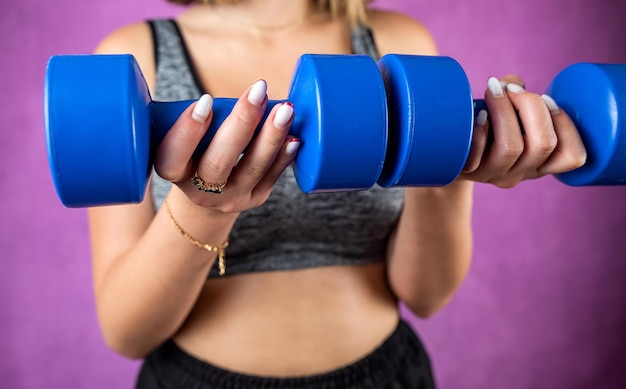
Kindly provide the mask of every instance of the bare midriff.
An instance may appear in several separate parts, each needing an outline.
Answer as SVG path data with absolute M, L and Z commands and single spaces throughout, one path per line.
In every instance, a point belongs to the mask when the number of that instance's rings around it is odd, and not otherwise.
M 228 370 L 250 375 L 283 377 L 324 373 L 357 361 L 373 351 L 391 334 L 397 325 L 398 317 L 397 303 L 387 286 L 383 263 L 356 266 L 338 266 L 289 271 L 255 273 L 208 280 L 194 309 L 174 339 L 177 345 L 192 356 Z

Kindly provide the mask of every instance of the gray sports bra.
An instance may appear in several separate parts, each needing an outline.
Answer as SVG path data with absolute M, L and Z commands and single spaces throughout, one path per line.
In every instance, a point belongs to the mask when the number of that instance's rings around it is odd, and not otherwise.
M 287 270 L 336 265 L 358 265 L 385 260 L 388 237 L 396 223 L 403 204 L 404 191 L 399 188 L 384 189 L 376 186 L 366 191 L 311 194 L 304 194 L 297 186 L 292 169 L 288 168 L 279 179 L 267 201 L 261 206 L 241 213 L 230 234 L 230 244 L 226 251 L 226 276 L 251 272 Z M 172 19 L 149 20 L 155 46 L 156 82 L 153 98 L 158 101 L 186 100 L 197 99 L 204 92 L 177 24 Z M 354 53 L 371 55 L 376 60 L 378 55 L 371 31 L 364 27 L 352 32 L 352 48 Z M 155 210 L 160 208 L 172 184 L 162 179 L 153 172 L 151 186 Z M 217 261 L 210 272 L 209 277 L 218 276 Z

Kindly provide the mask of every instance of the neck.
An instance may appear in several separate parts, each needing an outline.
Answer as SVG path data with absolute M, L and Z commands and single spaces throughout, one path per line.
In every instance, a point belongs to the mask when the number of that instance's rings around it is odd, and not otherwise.
M 309 0 L 265 0 L 261 1 L 255 0 L 249 0 L 227 5 L 217 5 L 211 7 L 224 23 L 229 24 L 236 28 L 253 32 L 260 32 L 283 31 L 292 29 L 304 24 L 312 18 L 317 12 L 314 4 Z

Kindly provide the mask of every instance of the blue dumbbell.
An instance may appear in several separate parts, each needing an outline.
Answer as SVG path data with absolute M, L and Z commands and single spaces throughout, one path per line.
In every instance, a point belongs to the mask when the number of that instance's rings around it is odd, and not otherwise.
M 131 55 L 70 55 L 52 57 L 47 65 L 45 96 L 45 114 L 48 155 L 56 190 L 63 204 L 70 207 L 139 202 L 144 197 L 154 151 L 182 111 L 194 101 L 152 102 L 147 86 L 136 62 Z M 293 77 L 289 97 L 297 111 L 291 132 L 303 141 L 293 168 L 299 184 L 304 192 L 368 189 L 375 184 L 384 161 L 387 139 L 387 111 L 385 90 L 375 62 L 366 56 L 303 55 L 300 59 Z M 198 153 L 205 148 L 221 123 L 234 106 L 236 99 L 215 99 L 213 121 L 199 148 Z M 266 113 L 275 105 L 282 101 L 270 101 Z
M 473 128 L 474 112 L 486 107 L 483 99 L 472 100 L 467 81 L 463 72 L 453 59 L 446 57 L 424 57 L 408 55 L 387 55 L 380 59 L 379 64 L 387 89 L 390 112 L 395 112 L 389 117 L 390 123 L 388 154 L 397 158 L 388 158 L 378 183 L 384 186 L 444 185 L 452 180 L 448 177 L 443 177 L 438 170 L 428 168 L 447 162 L 461 170 L 467 157 L 466 143 L 455 143 L 453 137 L 459 136 L 452 126 L 462 126 L 463 119 Z M 555 77 L 546 91 L 573 120 L 579 131 L 588 154 L 587 162 L 581 168 L 555 176 L 564 183 L 573 186 L 594 185 L 626 185 L 626 125 L 624 117 L 626 113 L 626 65 L 612 64 L 577 63 L 567 67 Z M 439 149 L 433 144 L 451 142 L 457 149 L 459 160 L 443 161 L 456 153 L 451 150 L 444 154 L 439 154 Z M 445 89 L 441 84 L 441 80 L 445 80 Z
M 288 99 L 294 103 L 297 111 L 291 133 L 302 139 L 302 145 L 294 165 L 298 185 L 306 193 L 328 191 L 367 189 L 376 183 L 382 186 L 440 186 L 448 184 L 458 176 L 466 161 L 471 143 L 475 107 L 485 103 L 474 99 L 465 72 L 453 58 L 441 56 L 421 56 L 388 54 L 375 63 L 369 57 L 350 55 L 303 55 L 296 67 Z M 57 193 L 65 206 L 72 207 L 137 202 L 143 198 L 150 171 L 152 154 L 178 116 L 193 101 L 153 102 L 138 67 L 131 55 L 52 56 L 47 67 L 45 103 L 46 131 L 49 159 Z M 596 185 L 621 184 L 626 181 L 625 133 L 620 120 L 625 103 L 619 93 L 626 84 L 626 65 L 576 64 L 559 73 L 547 91 L 574 120 L 589 152 L 588 163 L 580 169 L 556 177 L 570 185 Z M 213 122 L 197 152 L 203 150 L 236 101 L 232 99 L 215 99 Z M 281 101 L 270 101 L 268 109 Z M 446 80 L 444 89 L 438 82 Z

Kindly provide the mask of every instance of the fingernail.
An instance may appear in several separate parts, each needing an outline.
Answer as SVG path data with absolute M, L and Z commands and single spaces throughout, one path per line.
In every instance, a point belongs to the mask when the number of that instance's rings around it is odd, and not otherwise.
M 544 101 L 548 108 L 551 114 L 556 114 L 560 112 L 560 109 L 555 101 L 551 96 L 544 94 L 540 96 Z
M 506 85 L 507 91 L 514 93 L 521 93 L 525 91 L 525 89 L 521 86 L 517 84 L 513 83 L 510 83 Z
M 476 122 L 477 126 L 482 127 L 484 127 L 487 123 L 488 114 L 486 110 L 480 110 L 476 118 Z
M 285 149 L 286 154 L 291 155 L 295 154 L 298 149 L 300 145 L 300 139 L 298 138 L 293 138 L 289 140 Z
M 252 87 L 249 93 L 248 97 L 248 101 L 252 104 L 258 107 L 263 103 L 266 98 L 267 90 L 267 83 L 263 80 L 258 80 Z
M 212 96 L 208 94 L 203 94 L 197 102 L 192 113 L 192 118 L 200 123 L 204 123 L 208 117 L 213 104 L 213 100 Z
M 274 118 L 273 123 L 275 127 L 281 128 L 285 127 L 291 119 L 293 115 L 293 105 L 288 102 L 286 103 L 282 103 L 278 109 Z
M 501 97 L 504 95 L 504 91 L 502 85 L 498 79 L 494 77 L 490 77 L 488 81 L 488 88 L 491 94 L 495 97 Z

